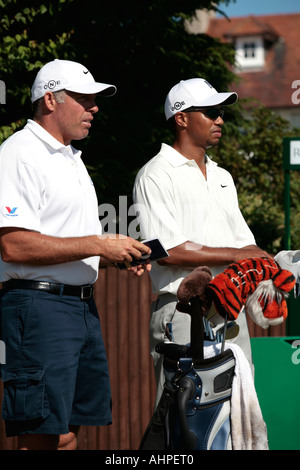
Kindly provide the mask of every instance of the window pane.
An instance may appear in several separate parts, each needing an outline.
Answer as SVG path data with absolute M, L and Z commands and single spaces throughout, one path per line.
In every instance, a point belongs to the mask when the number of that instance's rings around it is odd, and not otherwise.
M 254 58 L 256 54 L 255 53 L 256 46 L 255 43 L 251 42 L 252 43 L 244 43 L 244 57 L 247 58 Z

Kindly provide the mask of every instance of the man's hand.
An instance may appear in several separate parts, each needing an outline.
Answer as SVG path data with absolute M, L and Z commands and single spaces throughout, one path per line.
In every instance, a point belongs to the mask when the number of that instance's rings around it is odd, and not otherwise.
M 119 263 L 126 262 L 130 263 L 134 259 L 140 259 L 143 254 L 150 254 L 151 252 L 150 248 L 138 241 L 124 235 L 119 234 L 108 234 L 104 235 L 98 236 L 100 244 L 99 245 L 99 250 L 100 258 L 102 255 L 104 259 L 112 263 Z
M 105 235 L 99 236 L 100 240 L 107 241 L 107 248 L 109 251 L 107 255 L 102 254 L 100 258 L 100 265 L 110 265 L 111 263 L 115 264 L 119 262 L 129 265 L 128 266 L 127 270 L 131 272 L 133 275 L 138 277 L 142 275 L 145 271 L 150 272 L 152 267 L 151 263 L 148 261 L 142 264 L 135 266 L 130 266 L 130 262 L 134 259 L 132 258 L 138 259 L 144 254 L 150 254 L 151 250 L 145 245 L 129 237 L 122 235 L 109 234 Z M 112 244 L 112 239 L 114 241 Z
M 151 263 L 149 262 L 147 262 L 141 265 L 132 267 L 127 270 L 131 272 L 132 272 L 134 276 L 140 277 L 145 271 L 150 272 L 152 267 Z
M 273 259 L 275 257 L 271 254 L 270 254 L 264 250 L 255 245 L 249 245 L 244 247 L 237 250 L 234 257 L 234 262 L 241 261 L 239 260 L 250 258 L 269 258 Z

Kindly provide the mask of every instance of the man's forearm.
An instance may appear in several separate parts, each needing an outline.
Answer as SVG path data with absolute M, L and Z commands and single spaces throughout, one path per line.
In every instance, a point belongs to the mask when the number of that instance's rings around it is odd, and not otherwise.
M 0 232 L 1 257 L 4 262 L 38 265 L 48 265 L 59 264 L 78 260 L 94 256 L 103 256 L 107 263 L 116 262 L 131 261 L 133 257 L 138 259 L 141 255 L 141 251 L 148 253 L 150 250 L 144 245 L 139 242 L 128 237 L 124 237 L 116 235 L 105 235 L 101 236 L 95 235 L 80 237 L 74 237 L 62 238 L 45 235 L 35 232 L 20 229 L 2 228 Z
M 92 237 L 75 237 L 65 238 L 53 237 L 34 232 L 26 231 L 12 231 L 1 236 L 1 254 L 3 261 L 10 263 L 15 262 L 24 264 L 45 265 L 57 264 L 76 260 L 86 258 L 93 255 L 92 246 Z
M 189 241 L 168 250 L 169 257 L 159 261 L 159 265 L 170 266 L 177 266 L 190 268 L 200 266 L 218 266 L 227 265 L 245 258 L 264 257 L 273 257 L 255 245 L 251 245 L 241 248 L 219 247 L 209 247 L 204 245 L 200 245 Z

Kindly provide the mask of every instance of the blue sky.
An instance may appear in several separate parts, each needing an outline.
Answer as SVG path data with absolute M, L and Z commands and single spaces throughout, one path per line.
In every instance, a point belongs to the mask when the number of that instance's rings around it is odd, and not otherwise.
M 229 17 L 249 15 L 253 14 L 254 15 L 280 14 L 283 13 L 300 13 L 300 0 L 237 0 L 235 1 L 231 0 L 228 6 L 226 7 L 220 3 L 219 8 L 226 13 Z

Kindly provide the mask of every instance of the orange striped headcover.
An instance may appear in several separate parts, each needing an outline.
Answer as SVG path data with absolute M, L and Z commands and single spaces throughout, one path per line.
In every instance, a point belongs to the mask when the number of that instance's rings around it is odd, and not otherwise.
M 229 319 L 236 319 L 248 298 L 255 290 L 260 282 L 266 280 L 271 279 L 277 288 L 285 292 L 289 292 L 295 285 L 295 278 L 289 271 L 281 269 L 279 265 L 273 260 L 269 258 L 249 258 L 232 264 L 225 270 L 214 278 L 207 286 L 207 293 L 214 303 L 217 311 L 223 316 L 227 313 Z

